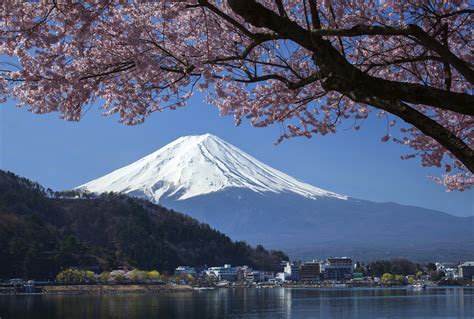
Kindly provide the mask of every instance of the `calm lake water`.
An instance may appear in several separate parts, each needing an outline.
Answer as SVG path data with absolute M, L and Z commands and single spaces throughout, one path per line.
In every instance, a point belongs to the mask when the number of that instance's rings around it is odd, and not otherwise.
M 0 296 L 0 319 L 42 318 L 54 319 L 125 318 L 288 318 L 464 318 L 474 318 L 474 288 L 431 288 L 424 291 L 417 291 L 402 289 L 342 289 L 334 290 L 269 288 L 249 289 L 222 289 L 210 291 L 196 291 L 185 293 L 146 295 L 71 296 L 72 295 Z

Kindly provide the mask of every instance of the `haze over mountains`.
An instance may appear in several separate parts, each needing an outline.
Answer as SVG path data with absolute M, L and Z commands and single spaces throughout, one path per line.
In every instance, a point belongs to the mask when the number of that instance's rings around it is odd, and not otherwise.
M 382 258 L 406 257 L 421 261 L 434 260 L 460 260 L 474 257 L 474 217 L 457 217 L 438 211 L 392 203 L 376 203 L 352 198 L 322 189 L 303 182 L 268 166 L 216 136 L 206 135 L 181 137 L 153 153 L 125 167 L 78 187 L 78 189 L 96 193 L 117 192 L 148 199 L 155 203 L 184 212 L 238 240 L 245 240 L 253 244 L 260 243 L 269 247 L 286 250 L 292 257 L 309 258 L 321 258 L 331 255 L 350 255 L 359 260 Z

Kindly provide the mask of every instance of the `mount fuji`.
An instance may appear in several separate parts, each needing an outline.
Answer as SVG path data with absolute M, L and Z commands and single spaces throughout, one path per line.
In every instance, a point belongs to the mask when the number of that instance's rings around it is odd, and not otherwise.
M 94 193 L 117 192 L 143 198 L 190 215 L 225 233 L 234 239 L 247 241 L 253 244 L 263 244 L 272 248 L 285 249 L 292 257 L 311 258 L 322 258 L 328 255 L 350 255 L 360 260 L 403 257 L 422 261 L 435 259 L 442 260 L 454 260 L 474 257 L 474 217 L 457 217 L 442 212 L 411 206 L 405 206 L 394 203 L 377 203 L 356 199 L 319 188 L 298 180 L 263 163 L 214 135 L 202 135 L 181 137 L 153 153 L 131 164 L 77 187 L 77 189 Z

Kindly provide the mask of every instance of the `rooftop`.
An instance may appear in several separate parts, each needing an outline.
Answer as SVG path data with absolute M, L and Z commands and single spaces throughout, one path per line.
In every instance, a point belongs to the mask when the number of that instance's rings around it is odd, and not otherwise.
M 474 266 L 474 261 L 470 261 L 472 262 L 465 262 L 459 265 L 462 266 Z

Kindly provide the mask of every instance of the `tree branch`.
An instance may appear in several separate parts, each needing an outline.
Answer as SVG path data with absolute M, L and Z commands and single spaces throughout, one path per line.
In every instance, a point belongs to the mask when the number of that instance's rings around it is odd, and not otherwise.
M 321 22 L 319 17 L 319 13 L 317 7 L 317 0 L 309 0 L 309 3 L 310 11 L 312 19 L 312 23 L 313 29 L 321 29 Z M 305 1 L 307 0 L 303 0 Z
M 329 41 L 322 39 L 322 35 L 349 36 L 368 35 L 411 35 L 418 30 L 425 32 L 416 26 L 402 27 L 398 28 L 378 26 L 357 26 L 350 29 L 314 30 L 310 34 L 291 19 L 281 17 L 254 0 L 228 0 L 229 4 L 234 11 L 256 27 L 265 27 L 292 40 L 311 51 L 315 52 L 313 56 L 322 73 L 325 78 L 336 78 L 351 82 L 353 87 L 358 85 L 371 92 L 372 96 L 377 96 L 383 99 L 393 99 L 395 93 L 396 99 L 409 103 L 427 105 L 467 115 L 474 115 L 474 97 L 465 93 L 457 93 L 413 83 L 405 83 L 386 80 L 378 78 L 365 74 L 349 62 L 333 47 Z M 329 89 L 338 90 L 337 86 L 329 87 Z
M 283 36 L 287 37 L 313 53 L 313 58 L 326 82 L 322 83 L 324 88 L 335 90 L 349 97 L 355 101 L 368 104 L 396 115 L 413 125 L 425 134 L 431 137 L 445 147 L 465 165 L 470 171 L 474 173 L 474 151 L 456 136 L 434 120 L 407 105 L 404 101 L 409 103 L 424 104 L 473 116 L 473 97 L 468 94 L 456 93 L 417 84 L 389 81 L 369 76 L 347 61 L 332 45 L 329 41 L 323 39 L 322 36 L 400 35 L 405 36 L 414 36 L 427 48 L 433 51 L 456 68 L 466 79 L 474 81 L 473 71 L 468 65 L 453 54 L 445 47 L 417 26 L 413 25 L 398 28 L 378 26 L 357 26 L 350 29 L 324 30 L 315 30 L 309 33 L 295 22 L 287 18 L 283 18 L 254 0 L 227 0 L 233 11 L 241 16 L 249 23 L 257 27 L 267 28 Z M 398 96 L 394 99 L 393 94 L 397 92 Z
M 467 115 L 474 116 L 474 96 L 464 93 L 451 92 L 446 90 L 415 83 L 409 83 L 386 80 L 366 75 L 361 77 L 355 77 L 361 84 L 366 86 L 366 90 L 383 99 L 397 99 L 408 103 L 417 104 L 422 104 Z
M 466 143 L 437 122 L 429 117 L 404 103 L 399 101 L 394 101 L 384 100 L 374 97 L 369 97 L 365 96 L 359 92 L 347 92 L 347 96 L 351 97 L 354 101 L 364 103 L 386 111 L 399 117 L 408 123 L 418 128 L 421 132 L 437 141 L 461 161 L 470 172 L 474 173 L 474 150 L 469 147 Z
M 228 15 L 223 12 L 213 5 L 206 0 L 198 0 L 198 3 L 203 6 L 207 8 L 214 13 L 235 27 L 248 37 L 253 39 L 254 38 L 254 34 L 242 25 L 237 21 Z
M 282 0 L 274 0 L 276 5 L 277 5 L 278 11 L 280 16 L 285 17 L 287 16 Z
M 368 35 L 402 36 L 412 36 L 416 38 L 421 45 L 435 52 L 446 61 L 457 69 L 459 73 L 463 75 L 471 84 L 474 84 L 474 71 L 466 62 L 459 58 L 449 50 L 449 48 L 439 42 L 418 26 L 413 24 L 402 27 L 376 26 L 357 25 L 349 29 L 321 29 L 312 31 L 312 33 L 318 36 L 323 36 L 354 37 Z

